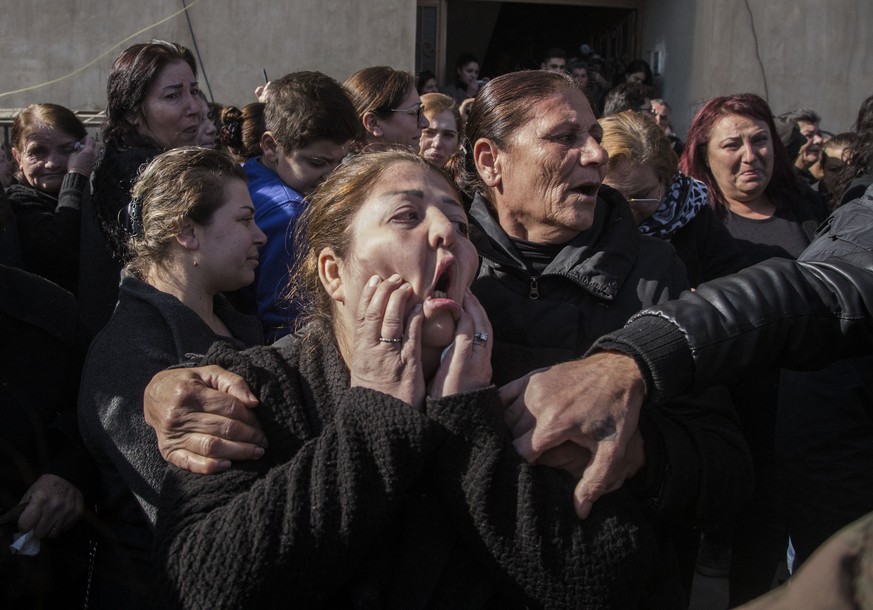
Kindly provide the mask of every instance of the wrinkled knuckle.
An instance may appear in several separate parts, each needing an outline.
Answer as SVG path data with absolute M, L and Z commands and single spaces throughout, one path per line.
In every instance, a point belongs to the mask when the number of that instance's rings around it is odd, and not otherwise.
M 219 426 L 216 434 L 222 438 L 230 440 L 235 438 L 238 433 L 239 434 L 235 420 L 229 419 L 225 419 Z
M 205 435 L 201 437 L 200 446 L 200 454 L 204 456 L 211 457 L 215 455 L 221 445 L 221 439 L 211 435 Z

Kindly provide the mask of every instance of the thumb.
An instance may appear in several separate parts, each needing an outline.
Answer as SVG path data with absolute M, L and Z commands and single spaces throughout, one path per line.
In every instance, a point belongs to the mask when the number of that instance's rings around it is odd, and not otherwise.
M 244 378 L 219 367 L 214 365 L 204 367 L 200 372 L 200 376 L 206 386 L 226 393 L 236 398 L 246 406 L 251 408 L 257 406 L 258 400 L 252 392 Z
M 616 454 L 616 448 L 614 444 L 606 446 L 600 443 L 593 452 L 591 461 L 585 470 L 582 477 L 576 486 L 574 493 L 574 503 L 577 515 L 580 519 L 584 519 L 589 515 L 594 503 L 611 489 L 612 485 L 613 472 L 618 462 Z
M 542 452 L 534 450 L 532 444 L 533 430 L 529 430 L 517 438 L 513 440 L 513 446 L 518 454 L 529 463 L 533 463 L 540 458 Z

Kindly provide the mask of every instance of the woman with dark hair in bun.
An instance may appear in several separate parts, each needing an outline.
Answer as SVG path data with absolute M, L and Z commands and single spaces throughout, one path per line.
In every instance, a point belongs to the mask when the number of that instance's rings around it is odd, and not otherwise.
M 254 212 L 243 169 L 223 152 L 186 146 L 162 154 L 146 167 L 132 190 L 131 223 L 134 233 L 128 245 L 133 256 L 122 274 L 118 304 L 108 324 L 94 340 L 85 365 L 79 399 L 79 422 L 85 444 L 97 460 L 100 472 L 98 513 L 117 541 L 103 543 L 97 557 L 97 578 L 92 589 L 96 607 L 141 608 L 154 592 L 150 552 L 157 497 L 165 466 L 154 437 L 143 418 L 143 390 L 153 374 L 207 350 L 214 341 L 224 339 L 237 349 L 264 342 L 258 321 L 235 311 L 220 293 L 236 290 L 252 283 L 258 262 L 258 249 L 266 239 L 253 220 Z
M 259 102 L 247 104 L 242 109 L 232 106 L 228 106 L 222 109 L 220 116 L 221 127 L 219 131 L 219 140 L 227 149 L 232 157 L 241 164 L 254 157 L 258 157 L 263 153 L 260 144 L 262 135 L 266 131 L 264 111 L 266 104 Z

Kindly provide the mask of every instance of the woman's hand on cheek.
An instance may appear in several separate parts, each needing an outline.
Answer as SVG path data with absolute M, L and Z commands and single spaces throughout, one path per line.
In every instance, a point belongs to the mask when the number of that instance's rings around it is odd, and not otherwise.
M 101 148 L 100 144 L 95 141 L 89 134 L 81 142 L 77 142 L 79 148 L 68 156 L 67 169 L 68 172 L 76 172 L 88 177 L 90 176 Z
M 364 288 L 359 304 L 354 339 L 354 349 L 350 370 L 352 387 L 365 387 L 385 393 L 414 406 L 423 406 L 425 394 L 425 387 L 421 361 L 421 333 L 423 314 L 421 305 L 416 305 L 409 315 L 405 315 L 406 305 L 412 293 L 412 287 L 395 274 L 386 280 L 373 276 Z
M 491 324 L 481 304 L 471 291 L 467 289 L 460 318 L 456 326 L 455 340 L 448 349 L 430 386 L 430 395 L 435 398 L 478 389 L 488 386 L 491 382 L 492 371 L 491 366 L 491 354 L 493 341 Z M 488 336 L 484 341 L 481 336 Z

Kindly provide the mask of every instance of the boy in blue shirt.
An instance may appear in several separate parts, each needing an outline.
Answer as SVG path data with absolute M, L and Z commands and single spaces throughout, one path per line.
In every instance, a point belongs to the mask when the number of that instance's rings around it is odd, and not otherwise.
M 294 259 L 295 224 L 306 205 L 305 198 L 344 158 L 359 128 L 356 111 L 345 90 L 337 81 L 319 72 L 295 72 L 271 82 L 266 92 L 265 119 L 266 130 L 261 139 L 262 156 L 250 159 L 242 166 L 248 177 L 248 186 L 255 209 L 255 222 L 267 237 L 267 243 L 259 250 L 260 262 L 254 283 L 249 290 L 256 314 L 264 327 L 266 339 L 271 342 L 291 332 L 299 308 L 288 297 L 289 271 Z

